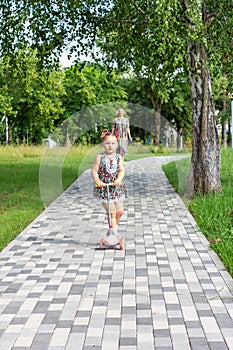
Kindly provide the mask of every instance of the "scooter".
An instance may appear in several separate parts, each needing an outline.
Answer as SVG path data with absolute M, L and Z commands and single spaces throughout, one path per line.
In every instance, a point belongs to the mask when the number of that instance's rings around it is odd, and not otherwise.
M 123 237 L 112 233 L 112 229 L 113 229 L 112 225 L 110 199 L 110 192 L 109 188 L 112 184 L 113 183 L 110 183 L 106 184 L 107 189 L 108 205 L 108 217 L 109 229 L 109 233 L 108 237 L 100 239 L 99 247 L 100 249 L 107 248 L 114 248 L 118 246 L 120 250 L 123 250 Z

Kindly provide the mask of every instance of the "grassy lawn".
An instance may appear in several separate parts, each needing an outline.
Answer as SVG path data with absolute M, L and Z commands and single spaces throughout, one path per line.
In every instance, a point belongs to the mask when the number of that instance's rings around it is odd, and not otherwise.
M 193 215 L 200 229 L 210 242 L 210 245 L 219 256 L 230 273 L 233 277 L 233 185 L 233 149 L 222 149 L 221 156 L 221 176 L 222 192 L 204 196 L 195 196 L 189 204 L 189 209 Z M 170 163 L 163 166 L 163 168 L 170 182 L 181 196 L 184 193 L 185 185 L 189 169 L 189 159 L 186 159 Z
M 49 150 L 44 147 L 22 146 L 17 147 L 9 146 L 0 146 L 0 251 L 10 242 L 58 196 L 79 176 L 87 169 L 92 166 L 95 155 L 102 151 L 102 147 L 98 145 L 93 147 L 83 146 L 68 148 L 53 149 Z M 164 155 L 169 154 L 169 150 L 160 147 L 156 149 L 151 146 L 146 147 L 140 144 L 135 144 L 130 145 L 129 155 L 124 159 L 127 161 L 153 155 Z
M 45 147 L 22 147 L 0 147 L 0 236 L 0 251 L 11 241 L 35 218 L 45 209 L 45 205 L 41 198 L 39 178 L 41 162 Z M 62 180 L 63 190 L 69 186 L 77 177 L 78 169 L 85 154 L 87 148 L 81 147 L 78 149 L 71 149 L 65 158 L 62 170 Z M 51 193 L 47 201 L 51 202 L 61 193 Z M 50 162 L 50 167 L 56 171 L 54 162 Z M 58 159 L 54 152 L 53 156 L 54 160 Z

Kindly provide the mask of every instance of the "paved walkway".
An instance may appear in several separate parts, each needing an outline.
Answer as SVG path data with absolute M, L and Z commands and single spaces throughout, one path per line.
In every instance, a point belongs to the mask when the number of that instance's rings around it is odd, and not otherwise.
M 90 171 L 86 172 L 0 254 L 0 350 L 28 350 L 85 350 L 93 349 L 112 350 L 189 350 L 216 350 L 233 349 L 233 281 L 214 252 L 209 249 L 207 240 L 196 228 L 196 223 L 178 196 L 169 184 L 161 169 L 161 164 L 173 158 L 152 157 L 126 163 L 127 176 L 126 180 L 129 196 L 120 230 L 125 236 L 125 250 L 98 250 L 98 243 L 100 232 L 107 229 L 106 218 L 103 210 L 91 201 L 92 193 L 92 183 Z

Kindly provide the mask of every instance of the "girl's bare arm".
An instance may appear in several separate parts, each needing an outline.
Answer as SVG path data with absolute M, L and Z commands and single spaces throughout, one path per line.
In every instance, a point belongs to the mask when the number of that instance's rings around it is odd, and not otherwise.
M 129 127 L 126 129 L 129 137 L 130 141 L 132 141 L 131 133 L 130 132 L 130 128 Z
M 122 181 L 125 175 L 125 170 L 124 165 L 122 159 L 121 159 L 119 163 L 119 169 L 117 177 L 113 184 L 115 186 L 119 185 Z
M 100 155 L 97 155 L 94 161 L 91 171 L 92 176 L 95 183 L 97 187 L 101 187 L 105 185 L 99 178 L 98 172 L 99 166 L 99 161 L 100 163 L 99 156 Z

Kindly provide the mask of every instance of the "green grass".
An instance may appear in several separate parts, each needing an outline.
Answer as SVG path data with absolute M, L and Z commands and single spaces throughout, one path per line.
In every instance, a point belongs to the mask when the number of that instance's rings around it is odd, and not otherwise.
M 42 157 L 45 149 L 44 147 L 30 147 L 23 146 L 19 147 L 0 147 L 0 251 L 10 242 L 35 218 L 44 210 L 48 203 L 50 203 L 70 185 L 77 177 L 80 170 L 79 168 L 87 151 L 90 148 L 81 146 L 68 149 L 63 149 L 59 151 L 52 150 L 46 153 L 44 164 L 50 166 L 47 170 L 49 175 L 47 185 L 53 178 L 53 174 L 56 178 L 59 169 L 62 169 L 61 178 L 62 188 L 59 188 L 58 191 L 53 191 L 54 187 L 49 191 L 47 197 L 42 200 L 40 190 L 39 173 L 40 175 Z M 85 170 L 83 165 L 81 171 Z M 90 163 L 84 165 L 90 166 Z
M 209 241 L 212 248 L 219 256 L 232 277 L 233 275 L 233 193 L 233 149 L 223 149 L 221 152 L 221 176 L 222 192 L 203 196 L 195 196 L 189 204 L 189 209 L 194 217 L 200 229 Z M 186 159 L 170 163 L 163 166 L 163 168 L 170 182 L 181 195 L 184 193 L 185 185 L 185 181 L 188 175 L 189 169 L 189 159 Z

